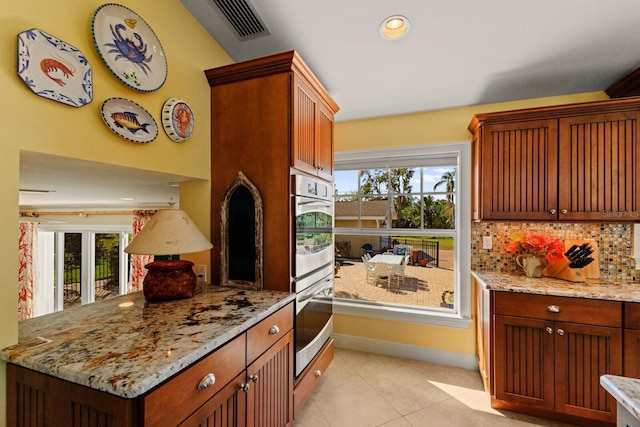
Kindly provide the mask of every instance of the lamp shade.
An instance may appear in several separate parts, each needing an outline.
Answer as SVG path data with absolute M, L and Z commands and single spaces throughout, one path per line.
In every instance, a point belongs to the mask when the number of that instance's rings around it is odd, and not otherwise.
M 210 249 L 214 246 L 202 233 L 184 211 L 179 209 L 162 209 L 157 211 L 151 219 L 134 238 L 124 250 L 126 253 L 144 255 L 168 255 L 194 253 Z

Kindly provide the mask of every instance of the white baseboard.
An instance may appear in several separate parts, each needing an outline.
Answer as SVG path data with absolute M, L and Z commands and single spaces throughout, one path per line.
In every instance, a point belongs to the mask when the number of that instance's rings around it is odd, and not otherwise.
M 423 361 L 438 364 L 462 368 L 472 370 L 478 370 L 477 361 L 475 355 L 457 353 L 434 349 L 378 340 L 354 336 L 333 333 L 332 336 L 335 342 L 336 347 L 396 357 Z

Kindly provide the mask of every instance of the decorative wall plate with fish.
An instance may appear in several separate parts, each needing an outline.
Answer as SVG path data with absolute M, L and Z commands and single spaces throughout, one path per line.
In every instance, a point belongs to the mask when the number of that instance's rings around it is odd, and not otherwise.
M 17 34 L 18 62 L 18 74 L 27 87 L 37 95 L 76 107 L 81 107 L 93 101 L 92 74 L 92 69 L 83 53 L 75 47 L 36 28 L 34 28 Z
M 125 84 L 137 90 L 144 92 L 150 92 L 158 89 L 166 82 L 167 72 L 167 63 L 164 51 L 156 35 L 146 22 L 136 13 L 124 6 L 118 4 L 108 3 L 99 7 L 94 13 L 92 21 L 92 33 L 95 46 L 102 59 L 112 73 Z
M 156 122 L 148 111 L 133 101 L 123 98 L 109 98 L 103 102 L 101 110 L 103 119 L 106 125 L 116 134 L 130 141 L 138 143 L 148 143 L 156 139 L 158 132 L 158 127 Z
M 190 137 L 193 131 L 195 118 L 191 109 L 187 103 L 176 98 L 169 98 L 162 107 L 161 119 L 162 125 L 165 132 L 170 139 L 175 142 L 180 142 L 184 141 Z

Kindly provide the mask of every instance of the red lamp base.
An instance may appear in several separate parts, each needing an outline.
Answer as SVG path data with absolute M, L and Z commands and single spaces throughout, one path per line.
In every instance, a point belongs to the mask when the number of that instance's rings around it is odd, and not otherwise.
M 193 263 L 186 260 L 168 260 L 164 261 L 154 261 L 144 266 L 148 271 L 143 282 L 143 293 L 146 300 L 152 302 L 179 299 L 184 299 L 193 297 L 197 282 L 196 276 L 192 269 Z

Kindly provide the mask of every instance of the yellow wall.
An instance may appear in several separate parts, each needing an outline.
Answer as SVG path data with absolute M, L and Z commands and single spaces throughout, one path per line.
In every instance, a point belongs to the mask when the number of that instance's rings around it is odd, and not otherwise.
M 178 0 L 127 0 L 118 2 L 138 13 L 155 32 L 165 51 L 168 63 L 168 73 L 166 83 L 156 91 L 148 93 L 139 92 L 121 83 L 106 67 L 94 47 L 91 32 L 91 22 L 94 11 L 106 1 L 100 0 L 35 0 L 3 2 L 0 12 L 0 77 L 3 99 L 0 109 L 2 128 L 0 155 L 2 162 L 0 225 L 2 229 L 0 244 L 0 269 L 3 273 L 0 285 L 0 348 L 17 342 L 17 264 L 19 161 L 21 149 L 194 177 L 205 181 L 181 187 L 181 207 L 186 210 L 205 234 L 209 234 L 210 119 L 209 86 L 202 70 L 232 63 L 228 56 Z M 17 34 L 32 28 L 38 28 L 80 49 L 92 65 L 94 98 L 92 103 L 79 109 L 37 96 L 23 84 L 17 74 Z M 120 138 L 105 126 L 100 113 L 101 102 L 110 97 L 124 97 L 139 103 L 160 122 L 160 108 L 169 97 L 178 97 L 190 104 L 196 119 L 194 133 L 190 139 L 179 144 L 171 141 L 161 129 L 156 140 L 148 144 L 136 144 Z M 5 371 L 3 363 L 0 367 L 0 426 L 5 418 Z M 210 264 L 205 253 L 194 255 L 195 262 Z
M 335 127 L 335 152 L 373 149 L 464 141 L 470 140 L 470 134 L 467 129 L 473 114 L 552 105 L 603 100 L 609 99 L 604 92 L 595 92 L 566 96 L 561 96 L 457 108 L 428 112 L 342 122 L 338 122 Z M 475 350 L 475 333 L 471 323 L 467 329 L 388 321 L 336 314 L 334 321 L 334 332 L 341 335 L 361 337 L 392 343 L 397 343 L 456 353 L 473 354 Z

